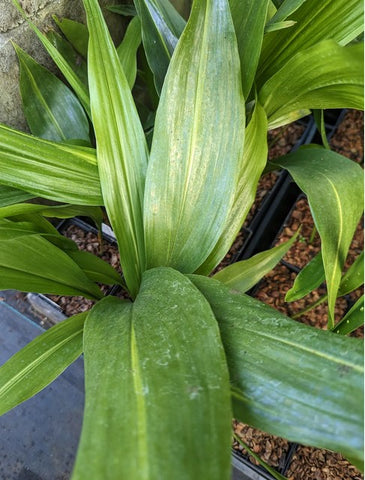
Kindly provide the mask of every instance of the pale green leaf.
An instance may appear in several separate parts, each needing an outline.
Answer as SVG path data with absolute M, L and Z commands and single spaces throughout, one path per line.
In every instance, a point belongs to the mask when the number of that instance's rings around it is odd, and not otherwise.
M 75 92 L 89 117 L 90 115 L 90 105 L 87 87 L 82 82 L 67 61 L 47 37 L 47 36 L 40 31 L 26 16 L 18 0 L 11 0 L 22 16 L 26 20 L 41 42 L 51 57 Z
M 252 87 L 259 59 L 264 35 L 264 30 L 268 5 L 268 0 L 229 0 L 232 17 L 236 33 L 241 66 L 242 86 L 244 98 L 247 99 L 249 93 Z
M 92 149 L 47 141 L 12 129 L 4 125 L 0 125 L 0 148 L 1 152 L 0 159 L 1 183 L 8 186 L 22 189 L 35 195 L 53 200 L 80 205 L 102 205 L 103 201 L 101 196 L 100 183 L 94 150 Z
M 0 207 L 11 205 L 28 200 L 34 198 L 34 195 L 28 193 L 24 191 L 11 187 L 4 185 L 0 185 Z
M 265 26 L 265 34 L 269 33 L 270 32 L 281 30 L 283 29 L 292 27 L 297 22 L 293 21 L 281 21 L 283 22 L 270 23 L 266 25 Z
M 234 202 L 228 217 L 222 234 L 210 255 L 204 263 L 196 273 L 208 275 L 220 262 L 230 248 L 242 226 L 255 198 L 258 181 L 266 165 L 268 149 L 267 142 L 267 119 L 264 111 L 261 105 L 257 102 L 250 122 L 247 127 L 245 133 L 245 145 L 240 167 L 238 182 L 236 187 Z
M 363 425 L 363 367 L 364 357 L 362 341 L 313 328 L 287 318 L 274 309 L 250 297 L 234 292 L 216 280 L 192 275 L 188 276 L 209 301 L 218 322 L 229 368 L 235 418 L 265 431 L 299 443 L 337 451 L 356 459 L 363 459 L 364 448 Z
M 84 24 L 70 19 L 64 18 L 60 19 L 55 15 L 51 16 L 67 39 L 75 49 L 77 51 L 85 58 L 87 57 L 87 52 L 89 36 L 87 28 Z
M 82 352 L 82 341 L 83 329 L 86 313 L 81 313 L 66 320 L 54 326 L 37 337 L 8 360 L 5 364 L 0 367 L 0 416 L 14 407 L 38 393 L 55 379 L 72 363 L 77 359 Z
M 258 283 L 260 279 L 272 270 L 295 242 L 299 232 L 297 232 L 290 240 L 279 245 L 269 250 L 261 252 L 246 260 L 233 263 L 220 271 L 214 275 L 214 279 L 218 280 L 231 288 L 242 293 L 244 293 Z
M 85 326 L 84 341 L 86 396 L 84 423 L 73 479 L 98 479 L 118 480 L 122 478 L 157 480 L 187 480 L 207 478 L 214 480 L 228 480 L 230 476 L 230 394 L 227 367 L 216 321 L 206 300 L 187 278 L 172 269 L 161 268 L 149 271 L 144 274 L 140 292 L 133 305 L 110 297 L 97 304 L 88 316 Z M 210 462 L 205 461 L 207 449 L 211 455 Z
M 325 279 L 325 275 L 322 257 L 322 253 L 320 251 L 298 274 L 295 280 L 293 285 L 286 294 L 285 299 L 286 302 L 292 302 L 300 299 L 315 289 L 323 283 Z
M 179 14 L 169 0 L 135 0 L 135 4 L 137 11 L 142 23 L 142 38 L 145 52 L 149 66 L 154 76 L 154 81 L 157 92 L 160 94 L 164 81 L 165 76 L 174 50 L 177 44 L 179 38 L 185 26 L 186 22 Z
M 314 147 L 301 149 L 293 153 L 279 159 L 273 163 L 278 166 L 287 169 L 301 189 L 307 196 L 314 221 L 322 241 L 322 255 L 326 278 L 329 300 L 329 327 L 333 326 L 334 307 L 341 279 L 341 274 L 350 244 L 363 210 L 363 172 L 360 166 L 354 162 L 334 152 L 321 148 Z
M 363 2 L 356 0 L 313 0 L 307 0 L 287 19 L 298 22 L 289 29 L 280 30 L 265 35 L 256 81 L 260 88 L 268 79 L 276 73 L 294 56 L 301 51 L 311 47 L 326 39 L 332 39 L 341 45 L 346 45 L 363 31 Z
M 24 113 L 31 132 L 35 135 L 42 138 L 55 141 L 67 141 L 71 139 L 79 139 L 90 143 L 89 132 L 89 121 L 80 103 L 77 98 L 69 88 L 56 76 L 40 65 L 18 46 L 13 44 L 18 57 L 20 66 L 20 88 Z
M 171 266 L 183 272 L 193 272 L 205 261 L 224 231 L 226 221 L 232 206 L 243 153 L 244 125 L 244 106 L 239 77 L 239 61 L 233 25 L 226 0 L 204 0 L 195 3 L 188 23 L 174 52 L 161 94 L 156 120 L 146 184 L 144 218 L 148 268 L 155 266 Z
M 22 291 L 64 295 L 81 295 L 87 298 L 97 299 L 103 296 L 99 289 L 83 272 L 78 266 L 67 254 L 45 239 L 38 235 L 20 236 L 16 230 L 13 238 L 1 241 L 0 250 L 0 290 L 15 289 Z
M 129 85 L 131 89 L 134 84 L 136 79 L 137 69 L 137 51 L 140 45 L 141 41 L 141 23 L 139 18 L 135 16 L 131 21 L 128 26 L 123 40 L 117 49 L 117 52 Z
M 354 331 L 358 328 L 364 324 L 364 296 L 362 295 L 342 319 L 339 323 L 336 324 L 332 330 L 337 334 L 346 335 Z
M 363 44 L 358 44 L 345 47 L 341 47 L 333 41 L 325 41 L 298 53 L 289 60 L 282 69 L 272 76 L 262 87 L 259 92 L 259 98 L 267 114 L 270 128 L 275 128 L 282 125 L 282 118 L 295 111 L 307 109 L 344 108 L 362 109 L 364 101 L 363 91 L 364 87 L 363 66 Z
M 145 267 L 145 259 L 142 210 L 143 204 L 145 173 L 147 167 L 148 153 L 144 134 L 127 80 L 101 12 L 97 0 L 84 0 L 90 36 L 88 55 L 89 81 L 92 115 L 97 144 L 98 168 L 103 196 L 109 219 L 117 238 L 121 256 L 121 262 L 125 280 L 133 297 L 138 291 L 141 274 Z

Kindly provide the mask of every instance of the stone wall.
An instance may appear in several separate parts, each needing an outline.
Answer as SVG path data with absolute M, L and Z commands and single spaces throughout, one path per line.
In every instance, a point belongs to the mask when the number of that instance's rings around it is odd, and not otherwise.
M 0 122 L 23 130 L 27 129 L 22 111 L 18 83 L 18 61 L 11 42 L 12 40 L 25 50 L 39 62 L 54 71 L 54 65 L 34 33 L 12 4 L 11 0 L 0 0 Z M 85 17 L 81 0 L 22 0 L 22 4 L 27 14 L 43 31 L 51 27 L 55 28 L 52 18 L 53 13 L 60 17 L 64 17 L 85 22 Z M 106 10 L 106 6 L 126 2 L 115 0 L 102 0 L 100 2 L 115 41 L 119 41 L 122 37 L 125 21 L 122 16 L 110 13 Z

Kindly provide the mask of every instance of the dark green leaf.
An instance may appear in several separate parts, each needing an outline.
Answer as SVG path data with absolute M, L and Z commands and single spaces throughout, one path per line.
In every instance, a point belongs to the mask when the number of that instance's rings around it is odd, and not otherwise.
M 229 0 L 232 17 L 236 33 L 239 53 L 240 57 L 243 95 L 246 99 L 251 89 L 254 79 L 261 51 L 264 33 L 264 29 L 267 11 L 268 0 Z
M 87 27 L 82 23 L 71 20 L 66 18 L 60 19 L 55 15 L 51 16 L 67 39 L 75 49 L 77 51 L 85 58 L 87 57 L 87 53 L 89 36 Z
M 354 262 L 345 273 L 341 280 L 338 295 L 339 296 L 347 295 L 361 286 L 364 282 L 364 252 L 361 253 Z
M 313 328 L 289 319 L 270 307 L 245 295 L 238 294 L 214 279 L 195 276 L 188 276 L 207 298 L 218 321 L 230 373 L 234 414 L 236 418 L 255 427 L 298 443 L 312 445 L 341 452 L 356 459 L 363 459 L 363 366 L 364 358 L 362 341 Z
M 6 185 L 28 191 L 32 194 L 53 200 L 80 205 L 102 205 L 103 201 L 101 195 L 99 178 L 95 155 L 95 150 L 47 141 L 32 136 L 12 129 L 0 124 L 0 147 L 1 151 L 0 160 L 1 182 Z
M 193 272 L 204 262 L 223 233 L 234 199 L 235 189 L 239 176 L 243 153 L 244 121 L 244 104 L 239 77 L 239 61 L 234 31 L 230 16 L 229 7 L 226 0 L 204 0 L 194 4 L 192 14 L 176 48 L 166 77 L 156 117 L 154 134 L 146 183 L 144 219 L 148 268 L 156 266 L 170 266 L 184 272 Z
M 223 269 L 214 275 L 214 279 L 218 280 L 231 288 L 242 293 L 244 293 L 254 286 L 264 276 L 271 271 L 292 246 L 296 239 L 299 232 L 297 232 L 290 240 L 275 247 L 269 250 L 261 252 L 246 260 L 236 262 Z
M 83 329 L 86 313 L 81 313 L 56 325 L 37 337 L 25 347 L 9 359 L 0 369 L 0 416 L 29 398 L 39 392 L 59 376 L 71 363 L 77 359 L 82 352 L 82 339 Z
M 342 319 L 340 322 L 335 325 L 333 329 L 334 333 L 343 335 L 347 335 L 355 330 L 364 324 L 364 296 L 362 295 L 356 302 L 348 312 Z
M 163 85 L 165 76 L 174 50 L 177 44 L 179 38 L 185 26 L 185 20 L 180 16 L 171 3 L 167 0 L 135 0 L 136 8 L 142 23 L 142 39 L 148 63 L 154 75 L 154 79 L 157 92 L 160 93 Z
M 25 201 L 34 198 L 34 195 L 28 193 L 24 191 L 11 187 L 4 185 L 0 185 L 0 207 L 11 205 L 16 203 Z
M 325 275 L 321 251 L 320 253 L 315 256 L 298 274 L 291 289 L 286 293 L 285 300 L 287 302 L 292 302 L 298 300 L 302 298 L 315 289 L 325 281 Z
M 271 18 L 268 24 L 271 24 L 285 21 L 288 17 L 294 13 L 306 0 L 286 0 L 282 2 L 274 16 Z
M 121 5 L 112 5 L 108 6 L 108 10 L 114 13 L 116 13 L 125 16 L 133 16 L 137 15 L 136 9 L 135 9 L 134 5 L 123 4 Z
M 272 163 L 288 170 L 298 185 L 307 196 L 315 224 L 321 238 L 323 263 L 325 271 L 329 301 L 329 328 L 333 327 L 333 320 L 334 308 L 341 279 L 341 274 L 350 244 L 363 210 L 363 172 L 360 166 L 352 161 L 334 152 L 322 148 L 310 147 L 297 150 L 296 152 L 281 158 Z
M 98 168 L 103 196 L 109 219 L 117 238 L 120 251 L 123 273 L 128 287 L 133 297 L 138 291 L 141 274 L 145 267 L 143 220 L 142 214 L 145 176 L 147 165 L 148 153 L 143 130 L 128 83 L 120 63 L 119 58 L 96 0 L 84 0 L 90 34 L 88 67 L 92 114 L 97 144 Z
M 68 254 L 76 264 L 80 267 L 90 280 L 108 285 L 118 284 L 122 285 L 122 279 L 120 275 L 106 262 L 100 258 L 94 255 L 84 251 L 69 251 Z
M 89 134 L 89 123 L 85 113 L 80 103 L 77 98 L 67 86 L 56 76 L 40 65 L 18 46 L 14 45 L 20 64 L 20 89 L 25 117 L 32 133 L 37 136 L 46 139 L 56 141 L 66 141 L 72 139 L 80 139 L 90 143 Z

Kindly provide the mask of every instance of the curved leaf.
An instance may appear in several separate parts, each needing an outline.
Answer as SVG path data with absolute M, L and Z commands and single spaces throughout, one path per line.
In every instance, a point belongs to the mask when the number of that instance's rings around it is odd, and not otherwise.
M 132 89 L 136 79 L 137 69 L 137 51 L 140 45 L 141 41 L 141 23 L 139 18 L 135 16 L 131 21 L 128 26 L 123 40 L 117 49 L 117 52 L 129 85 L 131 89 Z
M 257 102 L 250 122 L 246 128 L 244 152 L 240 166 L 238 182 L 235 191 L 235 195 L 234 202 L 221 235 L 212 252 L 204 263 L 196 272 L 207 276 L 222 260 L 233 243 L 237 235 L 241 228 L 254 200 L 258 182 L 267 162 L 268 145 L 267 144 L 267 120 L 265 112 L 261 105 Z
M 174 50 L 177 44 L 179 38 L 185 26 L 186 22 L 179 14 L 168 0 L 135 0 L 136 8 L 142 23 L 142 36 L 144 48 L 149 66 L 154 76 L 154 81 L 157 92 L 160 94 L 164 81 L 165 76 Z
M 226 0 L 204 0 L 194 4 L 192 14 L 176 48 L 166 77 L 156 117 L 154 134 L 146 182 L 144 219 L 148 269 L 155 266 L 171 266 L 183 272 L 192 272 L 202 264 L 214 247 L 224 230 L 233 201 L 233 197 L 243 153 L 244 121 L 244 105 L 239 78 L 239 62 L 233 26 Z
M 272 163 L 288 170 L 298 185 L 307 196 L 314 221 L 322 241 L 322 254 L 328 291 L 329 319 L 329 328 L 333 327 L 333 319 L 335 303 L 341 279 L 341 274 L 350 244 L 363 210 L 363 172 L 360 166 L 352 161 L 334 152 L 324 149 L 312 147 L 298 150 L 294 153 L 285 156 Z
M 285 21 L 288 17 L 296 11 L 307 0 L 286 0 L 282 2 L 274 16 L 271 18 L 267 25 Z
M 103 201 L 101 196 L 100 183 L 94 149 L 79 147 L 47 141 L 12 129 L 0 124 L 0 182 L 5 185 L 22 189 L 35 195 L 53 200 L 80 205 L 102 205 Z
M 88 316 L 85 324 L 84 341 L 86 400 L 83 429 L 73 479 L 98 479 L 118 480 L 122 478 L 157 480 L 188 480 L 206 478 L 214 480 L 230 479 L 230 395 L 227 368 L 216 322 L 208 303 L 196 288 L 181 273 L 161 267 L 144 273 L 140 292 L 134 305 L 109 297 L 96 305 Z M 206 448 L 211 452 L 211 461 L 205 462 Z M 177 438 L 184 439 L 180 442 L 173 442 Z
M 214 279 L 190 275 L 188 276 L 209 301 L 218 322 L 229 367 L 235 418 L 263 430 L 299 443 L 338 451 L 355 459 L 362 459 L 364 454 L 363 421 L 363 342 L 357 339 L 345 337 L 310 327 L 290 319 L 268 306 L 245 295 L 238 294 Z
M 37 337 L 8 360 L 0 369 L 0 416 L 19 404 L 35 395 L 54 380 L 74 361 L 82 354 L 82 341 L 83 329 L 86 313 L 81 313 L 59 323 Z
M 360 287 L 364 282 L 364 252 L 363 251 L 355 260 L 342 277 L 339 289 L 338 296 L 346 295 L 350 293 Z
M 291 289 L 288 290 L 285 297 L 285 302 L 292 302 L 298 300 L 302 298 L 311 292 L 323 283 L 325 279 L 325 275 L 322 257 L 322 253 L 320 251 L 298 274 Z
M 98 167 L 103 195 L 109 219 L 117 238 L 121 256 L 122 267 L 125 279 L 132 296 L 138 292 L 141 274 L 145 267 L 145 259 L 142 209 L 144 190 L 145 172 L 147 167 L 148 153 L 144 134 L 129 86 L 118 56 L 99 7 L 97 0 L 84 0 L 90 36 L 88 54 L 89 80 L 92 116 L 97 144 Z
M 273 269 L 294 243 L 299 233 L 298 231 L 290 240 L 279 245 L 269 250 L 261 252 L 246 260 L 233 263 L 220 271 L 214 275 L 214 279 L 218 280 L 231 288 L 242 293 L 244 293 L 258 283 L 260 279 Z
M 103 295 L 97 286 L 91 281 L 87 277 L 75 262 L 64 252 L 45 239 L 38 235 L 20 236 L 16 230 L 13 238 L 1 241 L 0 256 L 0 290 L 7 289 L 16 289 L 22 291 L 66 295 L 80 295 L 94 299 L 101 298 Z
M 343 335 L 347 335 L 352 332 L 364 324 L 364 296 L 362 295 L 343 318 L 340 322 L 335 325 L 333 329 L 334 333 Z
M 77 51 L 85 58 L 87 57 L 87 53 L 89 36 L 87 27 L 82 23 L 70 19 L 64 18 L 60 19 L 55 15 L 51 16 L 67 39 L 75 49 Z
M 11 187 L 4 185 L 0 185 L 0 207 L 11 205 L 28 200 L 34 198 L 34 195 L 28 193 L 24 191 Z
M 301 51 L 311 47 L 326 39 L 331 39 L 342 45 L 346 45 L 358 36 L 363 30 L 363 2 L 356 0 L 321 0 L 306 0 L 294 13 L 286 18 L 297 22 L 291 28 L 277 31 L 265 35 L 259 66 L 256 78 L 257 86 L 261 87 L 268 79 L 276 73 L 294 56 Z
M 35 135 L 42 138 L 55 141 L 66 141 L 72 139 L 80 139 L 90 143 L 89 132 L 89 123 L 86 115 L 80 103 L 77 98 L 67 86 L 56 76 L 40 65 L 18 46 L 14 44 L 15 49 L 19 60 L 20 68 L 20 88 L 24 113 L 31 132 Z
M 346 47 L 342 47 L 330 40 L 320 43 L 295 55 L 275 74 L 263 85 L 259 92 L 259 98 L 267 114 L 269 122 L 269 128 L 275 128 L 287 123 L 286 117 L 293 112 L 306 109 L 345 108 L 363 109 L 364 99 L 363 91 L 364 87 L 363 64 L 363 44 L 357 44 Z
M 77 265 L 81 268 L 88 278 L 94 282 L 102 283 L 108 285 L 112 285 L 116 284 L 123 285 L 121 277 L 111 265 L 95 255 L 88 253 L 90 252 L 75 250 L 66 252 Z

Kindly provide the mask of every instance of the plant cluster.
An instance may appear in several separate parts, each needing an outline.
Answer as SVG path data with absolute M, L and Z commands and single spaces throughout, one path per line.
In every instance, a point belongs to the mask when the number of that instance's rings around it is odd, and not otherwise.
M 361 468 L 363 457 L 363 349 L 361 340 L 345 336 L 359 325 L 362 299 L 339 326 L 334 323 L 335 299 L 362 285 L 362 256 L 347 274 L 342 274 L 349 246 L 363 210 L 363 184 L 360 166 L 322 146 L 311 145 L 267 164 L 267 130 L 290 123 L 314 111 L 323 129 L 323 108 L 363 108 L 363 43 L 356 40 L 362 30 L 362 3 L 358 0 L 195 0 L 187 23 L 168 0 L 136 0 L 133 5 L 113 9 L 132 16 L 121 45 L 114 46 L 97 0 L 83 0 L 88 28 L 70 20 L 54 18 L 64 36 L 52 31 L 45 34 L 28 22 L 65 77 L 67 85 L 37 63 L 15 44 L 20 66 L 20 88 L 31 135 L 0 124 L 0 288 L 63 295 L 80 295 L 98 301 L 91 311 L 71 317 L 39 336 L 0 368 L 0 413 L 6 412 L 42 390 L 83 352 L 85 364 L 85 408 L 82 432 L 72 479 L 81 479 L 230 479 L 231 417 L 296 442 L 337 450 Z M 253 202 L 259 177 L 269 169 L 287 169 L 307 197 L 322 244 L 321 252 L 298 277 L 287 300 L 299 299 L 326 279 L 328 295 L 328 332 L 302 325 L 244 294 L 281 259 L 294 240 L 232 265 L 209 277 L 231 246 Z M 46 218 L 91 217 L 100 228 L 104 209 L 118 241 L 123 276 L 96 256 L 78 250 L 74 242 L 63 237 Z M 130 294 L 131 301 L 103 295 L 98 284 L 119 284 Z M 51 199 L 53 205 L 45 205 L 34 198 Z

